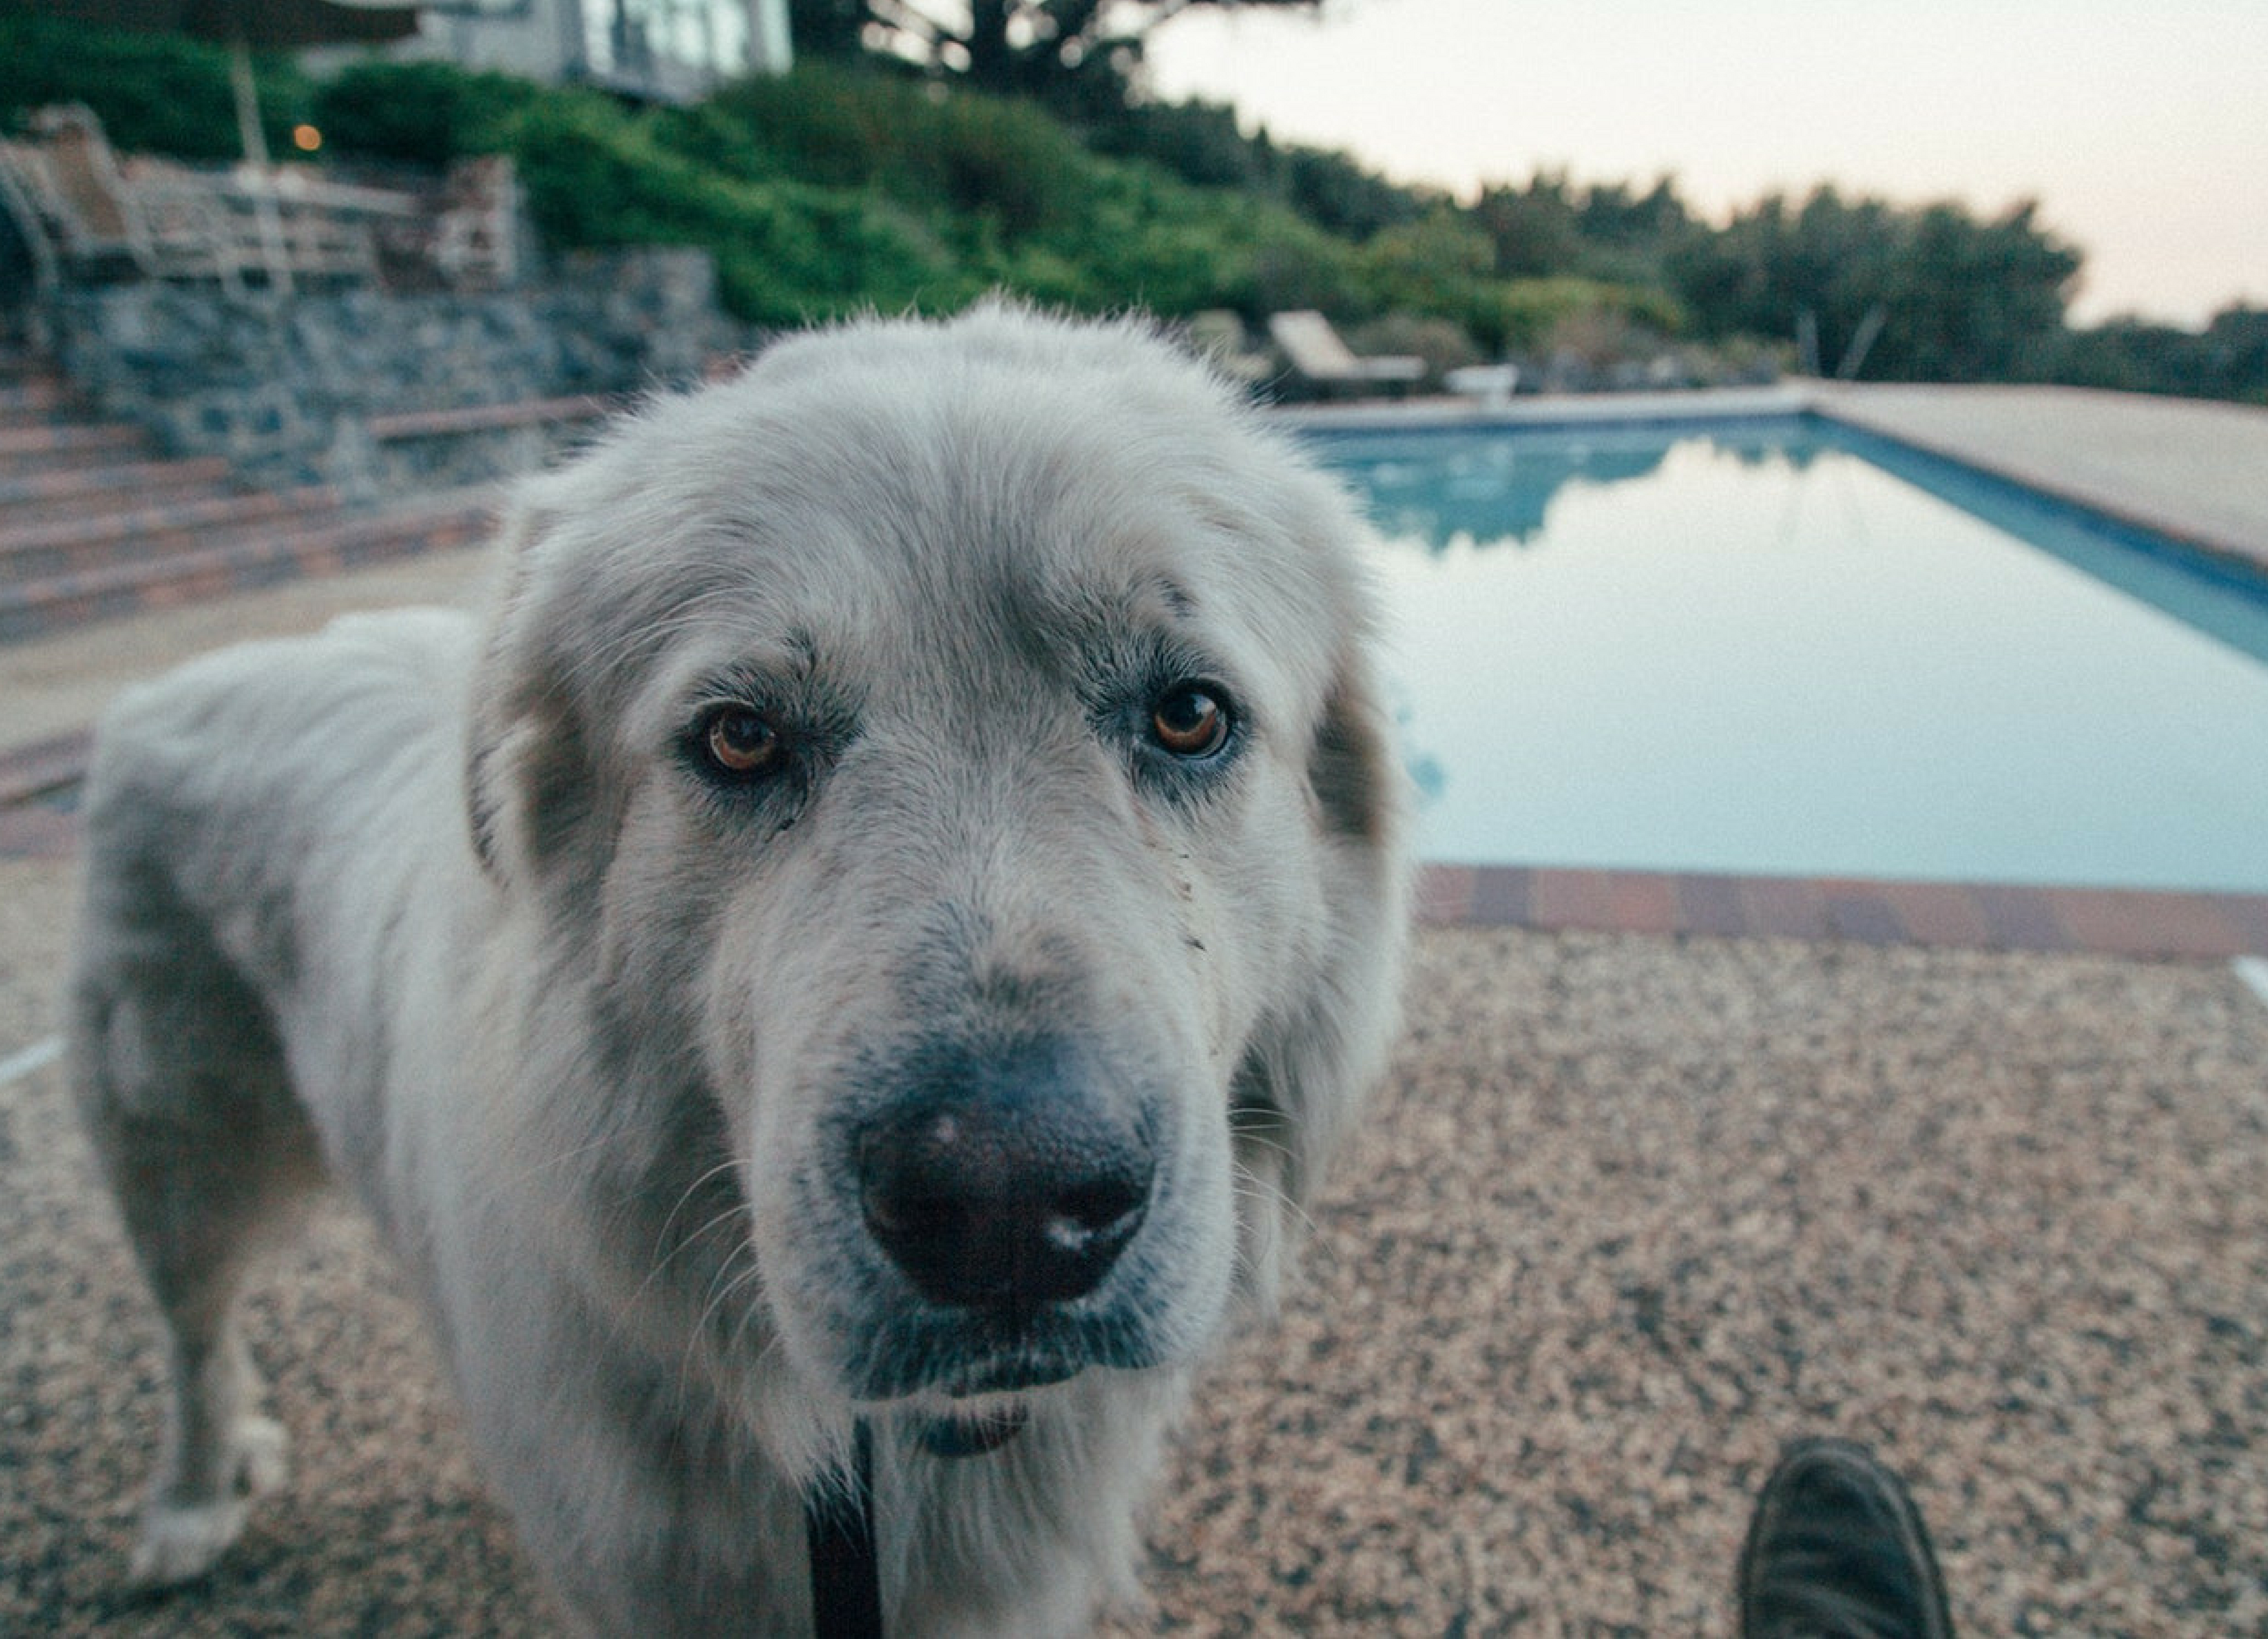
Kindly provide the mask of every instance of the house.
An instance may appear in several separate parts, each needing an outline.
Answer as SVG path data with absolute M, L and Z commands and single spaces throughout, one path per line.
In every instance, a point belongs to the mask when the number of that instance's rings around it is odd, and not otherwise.
M 445 58 L 468 68 L 495 70 L 550 84 L 573 81 L 597 85 L 644 100 L 690 101 L 721 81 L 752 72 L 784 72 L 792 62 L 785 0 L 472 0 L 424 11 L 417 35 L 395 49 L 403 55 Z

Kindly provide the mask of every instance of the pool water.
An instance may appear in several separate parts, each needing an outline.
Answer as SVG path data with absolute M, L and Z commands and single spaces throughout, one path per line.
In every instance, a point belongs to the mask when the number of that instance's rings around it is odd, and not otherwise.
M 1697 428 L 1347 432 L 1315 435 L 1320 454 L 1365 495 L 1388 543 L 1379 569 L 1392 613 L 1393 693 L 1421 795 L 1420 851 L 1440 861 L 2268 892 L 2268 582 L 1958 468 L 1807 417 Z

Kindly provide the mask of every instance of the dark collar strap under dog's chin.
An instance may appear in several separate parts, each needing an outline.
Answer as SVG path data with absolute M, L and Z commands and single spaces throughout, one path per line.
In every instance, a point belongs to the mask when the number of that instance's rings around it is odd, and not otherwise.
M 821 1639 L 882 1639 L 883 1628 L 873 1514 L 872 1435 L 863 1418 L 855 1424 L 851 1471 L 846 1485 L 814 1486 L 805 1493 L 804 1505 L 814 1632 Z

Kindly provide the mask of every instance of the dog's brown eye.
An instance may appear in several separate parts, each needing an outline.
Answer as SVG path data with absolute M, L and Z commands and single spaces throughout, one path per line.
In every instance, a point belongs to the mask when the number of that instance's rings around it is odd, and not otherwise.
M 1203 684 L 1180 684 L 1161 697 L 1154 706 L 1150 728 L 1156 743 L 1163 749 L 1181 758 L 1203 758 L 1219 751 L 1228 739 L 1230 717 L 1219 698 Z
M 748 707 L 719 708 L 708 717 L 702 736 L 702 748 L 710 762 L 720 772 L 736 778 L 754 778 L 771 772 L 784 761 L 786 750 L 782 735 L 764 715 Z

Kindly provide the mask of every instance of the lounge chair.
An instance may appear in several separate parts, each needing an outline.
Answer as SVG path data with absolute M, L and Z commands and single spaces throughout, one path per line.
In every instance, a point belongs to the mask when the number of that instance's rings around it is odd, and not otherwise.
M 1185 336 L 1191 348 L 1223 374 L 1249 389 L 1256 388 L 1275 374 L 1278 366 L 1265 353 L 1253 351 L 1248 343 L 1245 326 L 1233 310 L 1212 309 L 1192 314 L 1184 322 Z
M 1360 390 L 1382 387 L 1403 389 L 1421 380 L 1426 368 L 1423 359 L 1414 356 L 1357 356 L 1344 342 L 1324 314 L 1313 309 L 1275 313 L 1269 319 L 1270 334 L 1298 376 L 1324 393 L 1344 386 Z
M 0 139 L 0 202 L 32 262 L 37 288 L 43 292 L 52 291 L 60 282 L 60 265 L 48 213 L 41 201 L 52 190 L 44 179 L 42 164 L 31 146 Z
M 146 155 L 120 161 L 92 111 L 76 103 L 43 108 L 31 118 L 35 141 L 0 143 L 0 197 L 32 245 L 38 275 L 48 284 L 64 274 L 98 279 L 128 273 L 166 280 L 217 280 L 232 294 L 243 292 L 247 274 L 263 275 L 270 290 L 289 293 L 297 277 L 367 282 L 379 273 L 373 222 L 416 210 L 410 197 L 387 190 L 333 186 L 298 170 L 219 175 Z M 466 260 L 491 254 L 490 245 L 470 246 Z
M 31 209 L 26 234 L 39 233 L 58 264 L 97 276 L 109 269 L 129 268 L 151 277 L 216 278 L 232 292 L 242 289 L 239 238 L 223 203 L 197 188 L 129 182 L 116 162 L 95 114 L 81 105 L 65 105 L 40 110 L 32 123 L 41 142 L 10 144 L 3 160 L 11 171 L 11 196 Z

